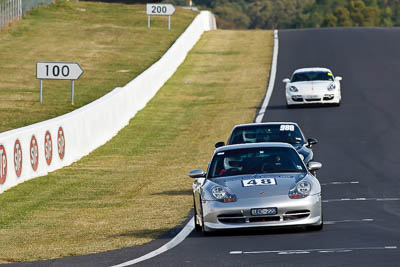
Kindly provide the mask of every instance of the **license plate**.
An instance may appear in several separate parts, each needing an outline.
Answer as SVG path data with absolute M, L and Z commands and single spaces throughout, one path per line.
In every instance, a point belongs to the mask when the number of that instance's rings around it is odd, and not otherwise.
M 251 209 L 251 215 L 255 216 L 266 215 L 276 215 L 277 213 L 277 208 L 259 208 L 255 209 Z
M 308 99 L 317 99 L 321 97 L 317 95 L 316 95 L 310 95 L 305 97 Z

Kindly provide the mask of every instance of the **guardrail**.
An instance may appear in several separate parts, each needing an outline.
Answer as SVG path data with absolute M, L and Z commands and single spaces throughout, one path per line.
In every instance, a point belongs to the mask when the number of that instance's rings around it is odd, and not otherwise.
M 119 87 L 93 102 L 70 113 L 39 123 L 9 131 L 0 134 L 0 193 L 23 182 L 43 175 L 71 164 L 107 142 L 129 123 L 130 119 L 134 117 L 136 113 L 144 107 L 171 76 L 185 59 L 187 54 L 200 38 L 204 31 L 215 29 L 215 21 L 212 14 L 207 11 L 202 11 L 193 21 L 184 32 L 161 58 L 149 68 L 123 87 Z

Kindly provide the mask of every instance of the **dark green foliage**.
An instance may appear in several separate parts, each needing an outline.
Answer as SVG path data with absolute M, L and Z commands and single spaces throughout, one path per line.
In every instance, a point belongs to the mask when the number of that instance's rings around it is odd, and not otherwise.
M 210 9 L 217 15 L 218 27 L 223 28 L 251 28 L 273 29 L 296 28 L 325 27 L 333 27 L 364 26 L 368 27 L 377 26 L 389 27 L 394 26 L 400 26 L 400 0 L 193 0 L 193 4 L 204 9 Z M 181 5 L 186 5 L 190 1 L 182 0 L 167 0 L 163 1 Z

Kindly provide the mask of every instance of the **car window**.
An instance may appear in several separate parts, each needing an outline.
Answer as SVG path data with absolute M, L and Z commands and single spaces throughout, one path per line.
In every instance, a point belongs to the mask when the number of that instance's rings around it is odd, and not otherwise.
M 314 72 L 300 72 L 293 74 L 291 81 L 292 82 L 315 81 L 333 81 L 334 79 L 333 74 L 330 72 L 316 71 L 312 71 Z
M 264 142 L 281 142 L 288 143 L 294 145 L 303 145 L 305 142 L 302 134 L 297 126 L 293 124 L 273 124 L 271 125 L 254 126 L 244 127 L 236 127 L 233 131 L 228 141 L 228 144 L 255 143 Z
M 294 149 L 286 147 L 268 147 L 266 148 L 248 148 L 229 150 L 215 154 L 211 162 L 208 174 L 208 178 L 226 177 L 227 176 L 253 174 L 273 173 L 294 172 L 306 172 L 306 169 L 301 159 Z

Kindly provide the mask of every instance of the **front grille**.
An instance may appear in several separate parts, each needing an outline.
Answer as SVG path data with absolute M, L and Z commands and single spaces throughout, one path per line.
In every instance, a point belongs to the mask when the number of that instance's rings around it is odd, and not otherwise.
M 333 99 L 335 97 L 332 96 L 330 97 L 324 97 L 323 100 L 328 101 Z
M 309 216 L 311 212 L 308 210 L 299 210 L 295 211 L 291 211 L 287 212 L 283 215 L 283 219 L 286 220 L 294 220 L 301 219 L 305 218 Z
M 246 216 L 242 213 L 222 214 L 217 216 L 219 223 L 239 224 L 248 223 L 271 222 L 282 221 L 297 220 L 306 218 L 310 216 L 311 212 L 310 210 L 295 210 L 293 211 L 289 211 L 280 216 L 278 215 L 255 216 Z
M 307 99 L 308 98 L 304 99 L 309 102 L 312 102 L 321 101 L 321 98 L 317 98 Z
M 265 216 L 261 217 L 253 217 L 249 218 L 249 222 L 251 223 L 252 222 L 267 222 L 276 221 L 280 221 L 280 216 Z

